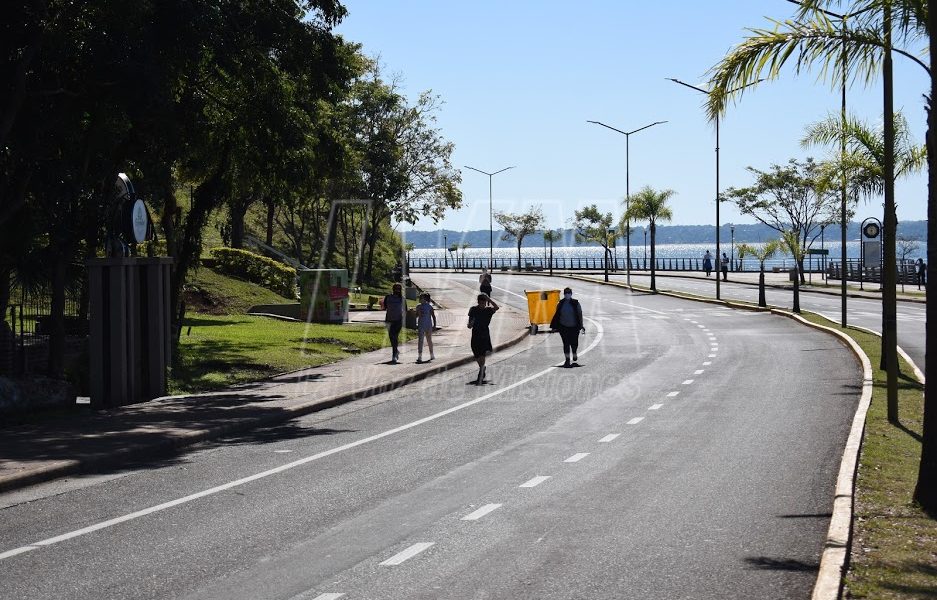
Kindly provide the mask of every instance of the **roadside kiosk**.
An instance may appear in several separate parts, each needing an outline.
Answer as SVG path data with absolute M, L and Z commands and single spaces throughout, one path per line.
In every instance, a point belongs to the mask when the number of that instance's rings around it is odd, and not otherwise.
M 298 272 L 300 291 L 300 316 L 308 322 L 329 323 L 343 323 L 349 321 L 349 297 L 348 274 L 347 269 L 303 269 Z

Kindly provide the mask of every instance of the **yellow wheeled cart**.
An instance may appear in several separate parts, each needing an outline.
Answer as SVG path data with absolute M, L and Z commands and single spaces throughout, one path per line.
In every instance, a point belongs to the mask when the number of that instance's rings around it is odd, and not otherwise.
M 560 299 L 560 290 L 537 290 L 529 291 L 525 290 L 525 294 L 527 298 L 530 323 L 530 334 L 536 334 L 540 325 L 549 325 L 554 315 Z

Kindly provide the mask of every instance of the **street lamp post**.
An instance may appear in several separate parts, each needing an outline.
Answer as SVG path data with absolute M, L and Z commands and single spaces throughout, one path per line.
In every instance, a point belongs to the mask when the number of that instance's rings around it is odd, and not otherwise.
M 715 126 L 716 188 L 716 194 L 715 198 L 716 202 L 715 214 L 716 224 L 716 259 L 718 260 L 721 255 L 720 244 L 720 203 L 721 197 L 719 174 L 720 176 L 720 163 L 719 159 L 720 155 L 719 129 L 720 123 L 718 116 L 714 119 Z M 711 90 L 707 90 L 684 82 L 674 78 L 667 78 L 671 81 L 707 95 L 712 94 Z M 721 299 L 720 278 L 717 271 L 716 284 L 716 299 Z M 761 82 L 763 80 L 759 80 L 726 92 L 728 94 L 732 93 Z
M 846 128 L 847 118 L 846 105 L 847 67 L 848 57 L 846 39 L 846 33 L 847 19 L 872 9 L 875 6 L 870 6 L 854 12 L 841 14 L 817 7 L 811 9 L 840 20 L 842 35 L 841 58 L 842 75 L 841 90 L 841 119 L 842 123 L 841 150 L 841 160 L 845 158 L 846 150 Z M 844 329 L 847 325 L 847 292 L 846 269 L 847 243 L 847 184 L 845 170 L 841 176 L 841 318 L 841 325 Z M 803 6 L 798 0 L 787 0 L 799 6 Z
M 510 169 L 515 168 L 515 166 L 506 167 L 491 173 L 469 166 L 465 165 L 465 168 L 481 173 L 489 177 L 489 230 L 490 235 L 489 254 L 489 271 L 493 271 L 493 210 L 492 187 L 492 180 L 493 176 Z
M 730 261 L 731 270 L 735 273 L 736 267 L 735 269 L 734 254 L 734 236 L 735 228 L 734 224 L 730 224 L 731 238 Z
M 668 121 L 658 121 L 627 132 L 597 121 L 588 120 L 587 122 L 598 125 L 625 135 L 626 139 L 626 215 L 630 206 L 630 176 L 629 172 L 630 168 L 630 135 L 659 124 L 665 123 Z M 626 242 L 626 273 L 627 285 L 631 286 L 630 281 L 631 256 L 630 253 L 630 220 L 626 220 L 625 232 Z

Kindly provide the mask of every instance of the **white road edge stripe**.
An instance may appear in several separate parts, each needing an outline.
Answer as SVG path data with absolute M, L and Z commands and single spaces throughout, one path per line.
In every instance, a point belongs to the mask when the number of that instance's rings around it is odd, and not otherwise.
M 186 496 L 111 519 L 83 528 L 0 553 L 0 560 L 51 545 L 155 513 L 159 512 L 262 479 L 335 454 L 399 433 L 469 407 L 521 386 L 546 374 L 555 372 L 555 368 L 551 366 L 514 383 L 467 402 L 386 431 L 315 454 L 283 465 Z M 601 342 L 605 331 L 599 323 L 590 318 L 585 318 L 596 327 L 597 333 L 591 344 L 579 354 L 584 356 Z
M 564 460 L 565 463 L 573 463 L 577 462 L 581 460 L 591 453 L 577 453 Z
M 424 551 L 433 545 L 434 545 L 434 542 L 421 542 L 412 545 L 406 549 L 379 564 L 387 566 L 393 566 L 398 565 Z
M 477 520 L 486 515 L 501 507 L 504 504 L 499 503 L 495 504 L 488 504 L 481 507 L 475 511 L 461 518 L 461 520 L 466 521 L 470 521 Z
M 612 441 L 621 435 L 617 433 L 614 434 L 609 434 L 605 436 L 599 440 L 599 443 L 607 443 Z
M 537 476 L 518 486 L 521 488 L 533 488 L 552 477 L 550 476 Z

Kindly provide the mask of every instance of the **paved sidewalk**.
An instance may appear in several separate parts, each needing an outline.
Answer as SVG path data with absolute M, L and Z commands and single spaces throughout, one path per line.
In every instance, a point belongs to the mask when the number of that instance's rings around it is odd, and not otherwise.
M 160 453 L 168 453 L 184 446 L 234 432 L 279 422 L 331 406 L 362 399 L 473 361 L 469 347 L 470 331 L 466 326 L 468 308 L 476 302 L 477 290 L 446 279 L 444 274 L 425 273 L 412 277 L 438 303 L 437 322 L 441 329 L 434 334 L 436 360 L 416 365 L 416 339 L 401 347 L 401 363 L 390 366 L 390 348 L 354 356 L 339 362 L 284 374 L 267 380 L 233 387 L 223 391 L 188 396 L 168 397 L 111 411 L 104 411 L 77 419 L 64 419 L 2 430 L 0 438 L 0 490 L 8 490 L 82 471 L 116 468 L 131 461 L 149 459 Z M 528 319 L 526 313 L 504 306 L 490 325 L 496 351 L 517 343 L 527 336 Z

